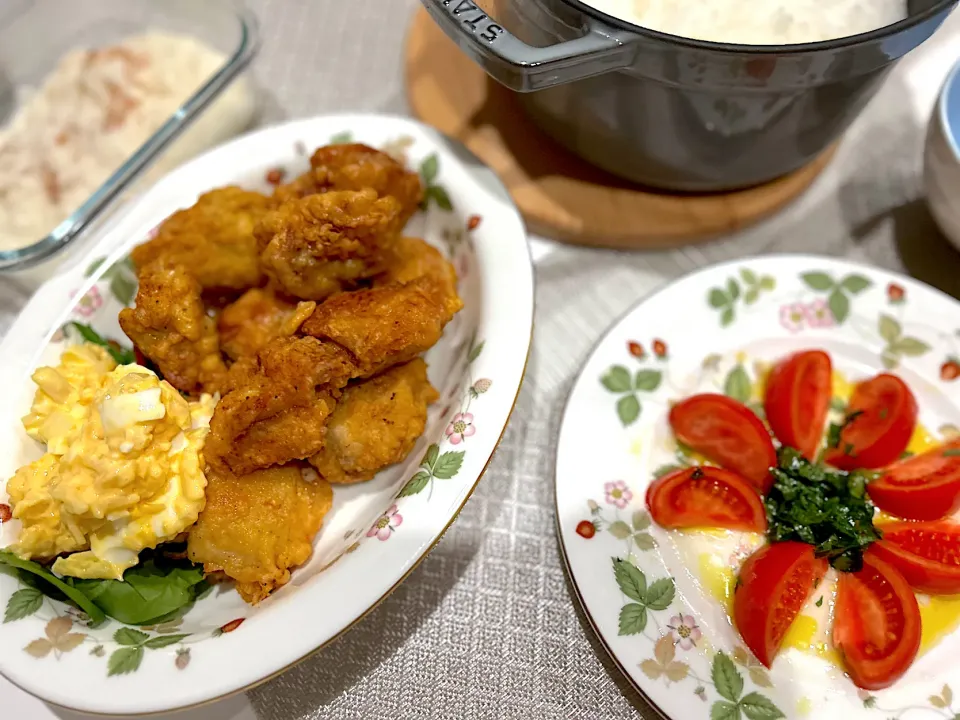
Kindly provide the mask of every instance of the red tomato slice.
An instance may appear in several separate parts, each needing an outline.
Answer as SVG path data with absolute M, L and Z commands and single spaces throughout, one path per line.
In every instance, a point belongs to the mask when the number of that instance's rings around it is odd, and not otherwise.
M 670 411 L 669 422 L 677 438 L 712 461 L 744 477 L 762 492 L 766 492 L 773 481 L 768 469 L 777 465 L 776 452 L 767 429 L 757 416 L 744 405 L 726 396 L 718 394 L 701 394 L 690 397 L 675 405 Z
M 773 369 L 768 377 L 765 396 L 765 414 L 771 429 L 782 444 L 797 449 L 809 460 L 814 460 L 823 432 L 829 410 L 832 393 L 832 363 L 828 353 L 818 350 L 810 350 L 795 354 L 779 362 Z
M 932 594 L 960 594 L 960 525 L 947 521 L 916 523 L 907 522 L 886 524 L 879 527 L 884 539 L 875 543 L 870 547 L 875 555 L 895 567 L 915 590 Z
M 828 568 L 826 559 L 815 557 L 813 546 L 797 542 L 783 542 L 763 547 L 748 558 L 741 569 L 734 597 L 734 620 L 743 640 L 760 662 L 769 668 L 779 650 L 787 631 Z
M 894 567 L 878 557 L 871 548 L 864 553 L 864 567 L 856 573 L 842 573 L 839 580 L 833 633 L 833 643 L 843 657 L 848 672 L 855 685 L 866 690 L 878 690 L 890 686 L 904 674 L 913 662 L 918 652 L 921 638 L 921 617 L 916 597 L 906 580 Z
M 897 463 L 887 468 L 883 476 L 869 484 L 868 491 L 872 500 L 880 509 L 903 518 L 918 520 L 935 520 L 948 516 L 960 508 L 960 441 L 954 441 L 922 454 Z
M 654 481 L 647 490 L 646 501 L 652 518 L 661 526 L 667 528 L 716 527 L 762 533 L 767 529 L 765 510 L 761 499 L 752 485 L 748 481 L 729 471 L 713 467 L 694 467 L 677 470 Z
M 910 389 L 898 376 L 882 373 L 856 386 L 848 407 L 848 420 L 840 434 L 839 445 L 827 454 L 826 461 L 836 467 L 846 470 L 883 467 L 897 460 L 906 448 L 915 428 L 917 415 L 917 403 Z

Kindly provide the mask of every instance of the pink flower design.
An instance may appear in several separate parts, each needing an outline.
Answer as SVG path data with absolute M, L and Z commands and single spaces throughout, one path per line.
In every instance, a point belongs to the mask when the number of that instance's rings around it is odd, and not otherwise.
M 384 541 L 390 538 L 395 529 L 402 524 L 403 518 L 398 512 L 397 504 L 393 504 L 374 524 L 367 533 L 367 537 L 371 537 L 376 536 L 379 540 Z
M 807 318 L 807 307 L 801 303 L 793 303 L 781 307 L 780 312 L 780 321 L 784 328 L 794 333 L 800 331 L 804 326 L 805 321 Z
M 97 287 L 93 285 L 80 300 L 75 307 L 75 312 L 84 317 L 90 317 L 103 305 L 103 299 Z
M 688 650 L 696 646 L 697 641 L 702 637 L 702 633 L 697 625 L 694 617 L 681 614 L 671 618 L 667 626 L 671 631 L 675 644 L 680 646 L 681 649 Z
M 471 413 L 458 413 L 452 419 L 446 430 L 446 434 L 451 444 L 456 445 L 462 442 L 468 437 L 474 435 L 475 431 L 475 427 L 473 424 L 474 418 Z
M 810 327 L 830 327 L 835 325 L 835 319 L 831 309 L 824 299 L 817 299 L 806 307 L 806 315 L 807 321 Z
M 607 482 L 604 486 L 606 502 L 614 505 L 620 509 L 625 508 L 633 498 L 633 494 L 629 489 L 623 480 L 612 482 Z

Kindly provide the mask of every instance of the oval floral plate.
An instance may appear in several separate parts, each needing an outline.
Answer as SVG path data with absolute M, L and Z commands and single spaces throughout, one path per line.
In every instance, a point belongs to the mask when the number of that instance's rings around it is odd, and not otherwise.
M 489 169 L 464 165 L 441 135 L 410 120 L 374 115 L 342 115 L 303 120 L 256 132 L 217 148 L 174 171 L 139 199 L 86 258 L 42 287 L 0 345 L 0 363 L 6 396 L 0 411 L 0 477 L 4 482 L 19 466 L 39 457 L 42 448 L 27 437 L 18 419 L 29 410 L 34 390 L 30 375 L 36 366 L 56 362 L 73 329 L 62 329 L 70 320 L 90 324 L 102 335 L 125 341 L 116 313 L 134 297 L 137 282 L 126 256 L 160 221 L 211 188 L 233 183 L 268 193 L 275 182 L 306 170 L 313 147 L 355 139 L 391 152 L 419 170 L 426 188 L 426 209 L 412 220 L 405 233 L 422 236 L 442 249 L 456 266 L 465 307 L 427 356 L 430 377 L 442 397 L 430 410 L 426 432 L 406 462 L 383 471 L 373 481 L 336 488 L 333 508 L 326 518 L 309 563 L 294 572 L 291 582 L 258 607 L 246 606 L 233 590 L 217 591 L 199 601 L 182 620 L 150 628 L 127 628 L 114 621 L 93 629 L 75 609 L 46 599 L 7 572 L 0 573 L 0 673 L 40 699 L 86 712 L 124 714 L 156 712 L 189 706 L 248 687 L 289 667 L 351 626 L 395 588 L 434 545 L 472 493 L 503 432 L 517 396 L 531 340 L 533 299 L 532 270 L 522 220 Z M 13 543 L 18 530 L 15 520 L 0 527 L 0 547 Z
M 734 586 L 732 566 L 717 590 L 717 577 L 689 550 L 709 534 L 669 533 L 652 524 L 644 506 L 645 490 L 653 478 L 691 461 L 673 439 L 666 420 L 669 402 L 697 392 L 724 392 L 762 412 L 759 378 L 774 360 L 799 349 L 822 348 L 830 353 L 839 377 L 834 388 L 886 369 L 900 374 L 914 390 L 921 408 L 920 421 L 934 439 L 955 434 L 960 416 L 960 303 L 910 278 L 833 259 L 804 256 L 771 256 L 715 266 L 683 278 L 641 302 L 612 327 L 593 352 L 570 394 L 558 443 L 556 489 L 558 530 L 568 569 L 585 612 L 604 645 L 633 685 L 670 720 L 773 720 L 777 718 L 934 720 L 959 717 L 960 668 L 953 660 L 960 646 L 960 599 L 943 597 L 925 607 L 924 648 L 914 666 L 893 688 L 872 694 L 857 690 L 822 644 L 820 655 L 791 648 L 782 651 L 768 672 L 745 650 L 721 603 Z M 834 412 L 843 412 L 843 393 L 835 389 Z

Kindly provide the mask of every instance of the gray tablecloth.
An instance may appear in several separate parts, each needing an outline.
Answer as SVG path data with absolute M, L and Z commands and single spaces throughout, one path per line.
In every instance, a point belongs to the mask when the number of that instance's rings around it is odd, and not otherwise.
M 305 718 L 656 718 L 605 657 L 569 591 L 555 533 L 553 504 L 554 444 L 564 399 L 577 370 L 604 327 L 650 290 L 703 264 L 748 254 L 800 251 L 842 255 L 909 272 L 956 295 L 960 290 L 960 257 L 937 231 L 921 198 L 921 151 L 925 124 L 936 88 L 959 49 L 960 23 L 951 23 L 923 52 L 904 62 L 843 144 L 829 170 L 801 200 L 774 219 L 723 241 L 669 253 L 622 253 L 570 248 L 534 240 L 537 260 L 536 335 L 526 380 L 511 425 L 479 488 L 449 532 L 415 572 L 378 609 L 331 647 L 247 696 L 254 712 L 262 720 Z M 405 31 L 416 7 L 415 0 L 249 0 L 262 21 L 263 48 L 253 70 L 267 94 L 264 121 L 336 111 L 359 110 L 406 113 L 401 62 Z

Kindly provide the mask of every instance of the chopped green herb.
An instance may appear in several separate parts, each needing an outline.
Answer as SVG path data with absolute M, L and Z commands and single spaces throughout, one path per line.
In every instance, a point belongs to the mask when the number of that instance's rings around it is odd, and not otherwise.
M 909 451 L 905 451 L 900 454 L 899 458 L 902 459 L 907 459 L 914 456 L 914 453 Z
M 68 322 L 65 327 L 72 327 L 87 342 L 98 345 L 106 349 L 107 351 L 116 362 L 121 365 L 133 364 L 135 361 L 135 354 L 133 350 L 128 350 L 115 341 L 106 339 L 101 336 L 89 325 L 76 322 Z
M 888 416 L 889 412 L 887 407 L 881 407 L 878 414 L 881 420 L 885 420 Z
M 830 408 L 835 411 L 839 412 L 843 412 L 846 410 L 847 404 L 845 400 L 838 397 L 833 397 L 830 403 Z
M 830 423 L 827 432 L 827 448 L 832 449 L 839 447 L 840 441 L 840 434 L 843 428 L 843 424 L 834 423 Z
M 945 457 L 960 456 L 960 448 L 948 448 L 943 451 L 942 456 Z
M 818 599 L 815 603 L 815 604 L 817 607 L 821 607 L 823 603 L 823 596 L 822 596 L 818 598 Z
M 686 458 L 692 457 L 695 452 L 692 448 L 681 441 L 677 440 L 676 442 L 677 448 L 676 452 L 678 456 Z
M 778 467 L 771 469 L 776 481 L 765 501 L 769 526 L 768 537 L 771 542 L 798 541 L 813 545 L 818 556 L 827 558 L 835 569 L 853 573 L 861 568 L 863 550 L 882 536 L 873 525 L 874 507 L 866 493 L 866 483 L 876 475 L 859 471 L 845 472 L 810 463 L 796 450 L 784 447 L 778 452 Z
M 841 437 L 842 431 L 861 415 L 863 414 L 863 410 L 857 410 L 846 415 L 842 423 L 830 423 L 827 433 L 827 449 L 835 449 L 840 447 Z M 848 455 L 852 455 L 853 446 L 847 443 L 844 449 L 844 453 Z

